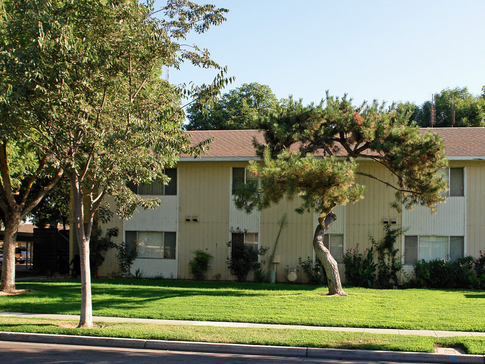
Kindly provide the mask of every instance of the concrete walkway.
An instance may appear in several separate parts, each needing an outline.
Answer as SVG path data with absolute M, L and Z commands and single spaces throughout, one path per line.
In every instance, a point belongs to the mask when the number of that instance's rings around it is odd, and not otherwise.
M 436 353 L 394 352 L 363 350 L 349 350 L 314 348 L 289 347 L 214 343 L 132 339 L 38 334 L 0 332 L 0 340 L 75 345 L 80 345 L 163 350 L 258 355 L 349 360 L 380 361 L 434 363 L 462 363 L 485 364 L 485 355 L 465 355 L 452 348 L 442 348 Z M 170 325 L 179 325 L 264 328 L 279 329 L 292 329 L 354 332 L 401 335 L 416 335 L 438 337 L 469 336 L 485 336 L 485 332 L 465 332 L 422 330 L 380 329 L 366 328 L 322 327 L 312 326 L 263 324 L 224 322 L 171 320 L 124 318 L 95 316 L 92 321 L 99 322 L 125 322 Z M 10 312 L 0 312 L 0 316 L 36 318 L 67 320 L 80 320 L 78 315 L 37 314 Z
M 471 336 L 480 336 L 485 337 L 485 332 L 471 332 L 449 331 L 423 330 L 387 329 L 369 328 L 328 327 L 315 326 L 293 325 L 265 324 L 230 322 L 200 321 L 172 320 L 154 319 L 129 318 L 110 317 L 93 316 L 93 321 L 98 322 L 141 323 L 150 324 L 173 325 L 207 326 L 226 327 L 264 328 L 277 329 L 296 329 L 320 331 L 335 331 L 398 335 L 412 335 L 438 337 Z M 0 316 L 7 316 L 36 318 L 66 320 L 79 320 L 79 315 L 40 314 L 8 312 L 0 312 Z

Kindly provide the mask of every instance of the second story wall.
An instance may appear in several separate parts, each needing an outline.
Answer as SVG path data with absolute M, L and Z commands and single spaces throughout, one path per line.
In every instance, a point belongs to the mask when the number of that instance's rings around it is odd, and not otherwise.
M 227 245 L 229 234 L 230 170 L 231 164 L 227 162 L 180 162 L 177 166 L 179 170 L 179 255 L 179 278 L 191 278 L 189 271 L 189 262 L 194 256 L 193 252 L 198 249 L 202 249 L 212 255 L 211 267 L 208 273 L 208 278 L 212 280 L 214 275 L 221 274 L 221 279 L 230 279 L 225 263 L 228 253 Z

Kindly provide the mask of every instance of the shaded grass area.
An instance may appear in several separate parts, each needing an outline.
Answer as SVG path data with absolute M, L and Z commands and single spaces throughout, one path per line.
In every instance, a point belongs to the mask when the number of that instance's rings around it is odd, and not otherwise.
M 108 323 L 96 322 L 96 328 L 90 329 L 75 329 L 77 322 L 71 321 L 26 318 L 0 317 L 0 331 L 88 336 L 101 337 L 114 337 L 156 340 L 170 340 L 263 345 L 326 348 L 372 350 L 425 352 L 434 352 L 434 347 L 456 347 L 463 348 L 468 354 L 483 354 L 485 350 L 485 337 L 468 337 L 438 338 L 408 335 L 385 335 L 364 333 L 332 332 L 308 330 L 284 329 L 237 328 L 203 326 L 151 325 L 144 324 Z
M 99 316 L 215 321 L 222 321 L 352 327 L 390 328 L 465 331 L 485 331 L 485 292 L 470 290 L 434 290 L 420 289 L 398 290 L 380 290 L 346 287 L 347 297 L 325 297 L 327 287 L 278 284 L 274 285 L 230 282 L 201 282 L 170 280 L 111 279 L 107 280 L 94 280 L 92 285 L 93 299 L 93 314 Z M 49 281 L 34 281 L 17 283 L 17 289 L 31 289 L 36 291 L 21 295 L 0 297 L 0 310 L 12 312 L 79 314 L 80 306 L 80 282 L 75 280 L 55 280 Z

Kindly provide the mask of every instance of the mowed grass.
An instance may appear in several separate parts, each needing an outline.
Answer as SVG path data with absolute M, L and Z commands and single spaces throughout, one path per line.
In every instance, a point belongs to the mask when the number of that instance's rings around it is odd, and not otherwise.
M 108 337 L 129 338 L 151 340 L 166 340 L 189 341 L 284 346 L 348 349 L 426 352 L 433 352 L 435 347 L 449 347 L 462 348 L 469 354 L 483 354 L 485 350 L 485 337 L 462 337 L 441 338 L 410 335 L 384 335 L 364 333 L 318 331 L 311 330 L 297 329 L 232 328 L 224 327 L 200 326 L 157 325 L 96 322 L 96 327 L 92 329 L 83 329 L 75 328 L 78 322 L 72 321 L 6 317 L 0 317 L 0 331 L 49 334 L 78 335 L 100 337 Z
M 485 332 L 485 291 L 461 290 L 428 290 L 420 289 L 398 290 L 378 290 L 346 287 L 347 297 L 327 297 L 327 287 L 279 284 L 274 285 L 230 282 L 202 282 L 167 280 L 112 279 L 108 280 L 94 280 L 92 285 L 93 301 L 93 314 L 97 316 L 129 317 L 142 318 L 289 324 L 346 327 L 359 327 L 467 331 Z M 80 282 L 74 280 L 33 281 L 17 283 L 17 289 L 30 289 L 34 292 L 13 296 L 0 296 L 0 311 L 39 313 L 80 314 Z

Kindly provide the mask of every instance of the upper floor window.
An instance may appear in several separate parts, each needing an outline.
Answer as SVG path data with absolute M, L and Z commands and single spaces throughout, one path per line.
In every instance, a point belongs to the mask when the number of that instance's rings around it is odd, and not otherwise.
M 257 184 L 258 182 L 258 178 L 256 177 L 251 176 L 248 172 L 246 168 L 242 167 L 233 167 L 232 170 L 232 194 L 234 195 L 237 189 L 242 185 L 248 183 L 253 183 Z
M 447 180 L 448 184 L 449 192 L 448 190 L 447 196 L 453 197 L 457 197 L 464 196 L 464 167 L 451 167 L 445 169 L 444 172 L 445 179 Z
M 155 181 L 149 184 L 144 185 L 140 185 L 128 184 L 128 187 L 134 192 L 140 195 L 166 195 L 168 196 L 173 195 L 177 195 L 177 168 L 168 168 L 170 169 L 165 169 L 164 174 L 170 178 L 169 184 L 165 185 L 159 181 Z

